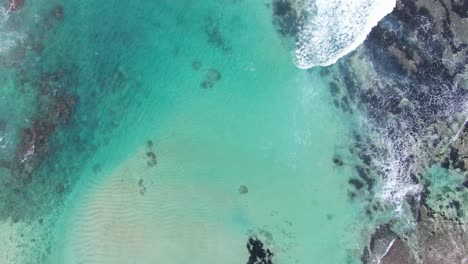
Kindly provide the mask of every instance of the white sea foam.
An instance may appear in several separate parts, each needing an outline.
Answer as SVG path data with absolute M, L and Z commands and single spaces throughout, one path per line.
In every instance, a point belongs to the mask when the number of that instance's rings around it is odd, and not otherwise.
M 19 43 L 23 42 L 25 38 L 24 34 L 19 32 L 13 31 L 9 31 L 5 29 L 5 25 L 9 19 L 11 10 L 7 9 L 4 8 L 6 7 L 0 6 L 0 55 L 8 51 Z
M 395 207 L 395 212 L 399 214 L 403 212 L 403 203 L 407 195 L 418 195 L 421 190 L 421 186 L 413 182 L 410 176 L 411 170 L 408 166 L 407 159 L 413 153 L 417 152 L 419 148 L 418 141 L 409 135 L 403 136 L 399 139 L 389 138 L 382 132 L 375 136 L 379 137 L 376 142 L 387 152 L 383 154 L 378 158 L 373 161 L 377 168 L 378 168 L 386 174 L 380 186 L 377 197 L 383 202 L 393 204 Z M 421 166 L 420 163 L 414 166 Z
M 373 27 L 395 7 L 396 0 L 308 0 L 306 4 L 306 11 L 308 18 L 307 22 L 300 28 L 298 39 L 294 53 L 295 64 L 302 69 L 307 69 L 316 66 L 327 66 L 333 64 L 339 59 L 352 51 L 362 44 Z
M 408 196 L 418 196 L 422 189 L 421 185 L 413 182 L 410 175 L 412 174 L 417 175 L 426 171 L 430 166 L 430 162 L 434 153 L 427 149 L 427 145 L 433 135 L 432 130 L 427 127 L 437 127 L 437 122 L 425 122 L 421 119 L 413 120 L 405 120 L 399 119 L 399 126 L 391 122 L 382 127 L 378 126 L 374 127 L 376 143 L 386 151 L 384 153 L 380 153 L 379 158 L 373 161 L 376 166 L 385 174 L 378 193 L 378 197 L 381 201 L 393 204 L 397 213 L 402 213 L 404 200 Z M 449 117 L 453 117 L 454 126 L 438 132 L 435 136 L 442 142 L 442 144 L 447 146 L 457 139 L 467 122 L 468 108 L 467 104 L 462 102 L 466 101 L 466 97 L 457 97 L 452 94 L 452 89 L 446 89 L 446 93 L 431 100 L 439 100 L 440 113 L 438 117 L 445 120 Z M 409 128 L 415 126 L 415 122 L 424 122 L 419 131 L 413 131 Z M 401 130 L 395 135 L 391 136 L 387 131 L 394 128 Z M 463 116 L 465 121 L 458 124 L 455 119 L 457 115 Z M 447 85 L 443 83 L 439 85 Z
M 5 136 L 0 136 L 0 149 L 5 149 L 7 146 L 9 142 L 8 138 Z

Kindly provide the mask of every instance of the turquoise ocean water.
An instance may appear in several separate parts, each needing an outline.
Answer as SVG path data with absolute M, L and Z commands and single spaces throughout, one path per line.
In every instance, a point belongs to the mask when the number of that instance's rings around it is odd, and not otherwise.
M 179 0 L 137 1 L 74 1 L 26 1 L 20 10 L 2 14 L 2 43 L 13 42 L 12 48 L 1 51 L 0 131 L 2 137 L 0 203 L 0 263 L 219 263 L 247 263 L 250 256 L 245 244 L 250 236 L 258 236 L 274 254 L 274 263 L 359 263 L 367 232 L 379 219 L 369 219 L 360 200 L 350 200 L 349 179 L 354 176 L 353 157 L 348 148 L 356 117 L 346 114 L 333 107 L 326 76 L 320 74 L 321 68 L 302 70 L 293 64 L 291 41 L 279 35 L 272 21 L 272 8 L 269 2 L 238 0 L 206 1 Z M 25 128 L 48 119 L 55 129 L 39 128 L 47 136 L 46 145 L 37 139 L 33 157 L 18 155 Z M 341 166 L 333 162 L 337 157 L 345 162 Z M 12 165 L 25 158 L 19 169 Z

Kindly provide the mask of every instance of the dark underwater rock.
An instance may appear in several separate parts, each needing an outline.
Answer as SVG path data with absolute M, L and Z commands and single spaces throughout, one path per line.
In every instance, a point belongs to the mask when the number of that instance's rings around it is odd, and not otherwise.
M 147 165 L 150 167 L 152 167 L 156 165 L 157 163 L 157 161 L 155 153 L 151 151 L 147 151 L 149 152 L 146 152 L 146 157 L 148 158 Z
M 248 193 L 248 189 L 247 186 L 243 185 L 241 185 L 238 190 L 240 194 L 246 194 Z
M 147 190 L 145 185 L 144 184 L 143 178 L 142 180 L 141 178 L 138 182 L 139 191 L 140 195 L 144 196 L 143 195 L 146 193 L 146 189 Z
M 272 0 L 273 12 L 273 21 L 279 33 L 284 37 L 295 37 L 298 32 L 300 27 L 304 22 L 304 15 L 301 10 L 302 2 L 295 0 Z
M 358 190 L 362 189 L 362 188 L 364 185 L 365 184 L 361 181 L 357 179 L 352 178 L 352 179 L 349 180 L 348 183 L 354 186 L 356 190 Z
M 208 43 L 224 51 L 225 52 L 230 52 L 231 48 L 226 38 L 221 30 L 221 25 L 220 27 L 219 21 L 211 17 L 207 17 L 206 22 L 204 27 L 204 31 L 207 37 Z
M 52 123 L 45 121 L 35 120 L 31 127 L 24 129 L 21 137 L 21 141 L 17 147 L 14 162 L 8 164 L 11 173 L 14 177 L 19 186 L 23 187 L 27 185 L 31 182 L 34 169 L 40 161 L 39 156 L 45 156 L 49 153 L 49 149 L 47 145 L 47 138 L 55 131 L 55 127 Z
M 369 191 L 370 191 L 373 189 L 374 185 L 375 179 L 374 180 L 370 174 L 370 170 L 361 166 L 356 166 L 355 168 L 357 172 L 359 177 L 365 182 L 367 186 Z
M 335 165 L 338 166 L 343 166 L 344 164 L 343 160 L 338 156 L 334 156 L 332 160 Z
M 153 141 L 151 140 L 147 140 L 147 141 L 146 145 L 148 149 L 152 149 L 154 145 Z
M 202 66 L 202 65 L 201 61 L 196 60 L 192 62 L 192 69 L 196 71 L 200 70 Z
M 217 70 L 213 68 L 212 68 L 208 70 L 203 81 L 200 85 L 203 88 L 212 88 L 220 79 L 221 81 L 221 73 Z
M 264 248 L 264 245 L 258 238 L 254 237 L 249 237 L 247 244 L 247 248 L 250 256 L 249 257 L 247 264 L 273 264 L 272 260 L 273 256 L 273 253 L 268 248 Z
M 468 179 L 467 179 L 461 184 L 466 188 L 468 188 Z
M 451 0 L 450 2 L 452 6 L 451 11 L 455 13 L 461 17 L 462 18 L 468 18 L 468 2 L 465 0 Z
M 65 95 L 57 97 L 54 103 L 53 110 L 50 114 L 51 114 L 51 118 L 53 122 L 58 122 L 59 120 L 64 123 L 66 123 L 70 120 L 71 114 L 72 114 L 77 103 L 77 96 L 71 95 Z
M 466 172 L 468 168 L 468 128 L 467 126 L 468 122 L 465 122 L 464 126 L 458 131 L 458 136 L 451 143 L 447 151 L 441 160 L 441 166 L 446 169 L 458 170 L 461 172 Z
M 339 94 L 340 90 L 337 84 L 333 82 L 330 82 L 329 85 L 330 93 L 331 93 L 333 97 L 335 97 Z

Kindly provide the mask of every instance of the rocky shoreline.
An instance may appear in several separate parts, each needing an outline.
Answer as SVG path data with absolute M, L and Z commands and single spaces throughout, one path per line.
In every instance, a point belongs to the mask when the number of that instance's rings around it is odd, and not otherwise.
M 351 199 L 358 199 L 363 204 L 367 215 L 372 219 L 387 210 L 403 210 L 414 224 L 410 231 L 401 229 L 393 218 L 381 224 L 369 238 L 369 244 L 365 249 L 361 258 L 363 263 L 465 263 L 468 252 L 467 246 L 468 210 L 466 206 L 468 199 L 468 76 L 468 5 L 466 1 L 444 0 L 399 0 L 394 10 L 375 27 L 360 48 L 343 58 L 336 65 L 321 69 L 322 77 L 330 78 L 329 90 L 335 106 L 345 113 L 357 113 L 364 116 L 364 122 L 360 121 L 356 125 L 363 129 L 354 132 L 349 151 L 360 160 L 356 163 L 334 158 L 334 164 L 347 164 L 355 167 L 356 177 L 349 180 Z M 281 35 L 286 38 L 294 39 L 297 33 L 288 29 L 300 27 L 304 19 L 293 6 L 300 6 L 299 1 L 273 0 L 273 21 Z M 427 174 L 432 168 L 441 168 L 446 171 L 446 177 L 451 177 L 450 183 L 439 187 Z M 364 129 L 370 132 L 361 134 Z
M 350 107 L 339 106 L 345 111 L 360 111 L 370 120 L 368 125 L 373 133 L 383 135 L 383 139 L 392 143 L 374 148 L 368 145 L 383 143 L 371 136 L 365 147 L 354 148 L 364 164 L 368 158 L 362 159 L 362 153 L 366 153 L 373 160 L 382 160 L 382 156 L 389 155 L 383 160 L 398 166 L 392 168 L 370 163 L 369 170 L 377 171 L 376 182 L 397 181 L 395 188 L 411 185 L 420 186 L 418 192 L 404 192 L 404 202 L 412 213 L 415 226 L 404 232 L 394 226 L 393 220 L 377 228 L 362 256 L 363 263 L 465 263 L 468 259 L 467 211 L 466 204 L 467 200 L 468 160 L 466 142 L 468 138 L 467 112 L 468 102 L 468 30 L 468 11 L 463 4 L 447 0 L 431 1 L 421 0 L 417 1 L 401 0 L 393 12 L 383 20 L 370 34 L 363 47 L 340 62 L 340 72 L 344 77 L 338 78 L 339 87 L 344 87 Z M 427 171 L 434 167 L 441 167 L 447 171 L 446 176 L 461 175 L 459 180 L 436 189 L 432 180 L 427 175 Z M 368 61 L 372 67 L 365 69 L 368 74 L 357 74 Z M 369 82 L 369 74 L 372 80 L 385 80 L 379 83 Z M 381 244 L 379 251 L 374 248 L 377 242 Z M 393 172 L 396 178 L 387 178 Z
M 392 229 L 391 224 L 387 224 L 377 227 L 375 232 L 371 237 L 369 245 L 365 249 L 361 259 L 363 263 L 403 264 L 423 263 L 425 264 L 454 263 L 466 263 L 468 260 L 466 253 L 468 250 L 468 237 L 462 226 L 446 218 L 439 214 L 430 214 L 424 206 L 422 208 L 422 217 L 414 231 L 414 234 L 401 236 L 397 235 Z

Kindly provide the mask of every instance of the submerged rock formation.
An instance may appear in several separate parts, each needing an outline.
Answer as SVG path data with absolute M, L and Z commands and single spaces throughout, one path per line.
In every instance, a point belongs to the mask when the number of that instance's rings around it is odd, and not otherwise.
M 273 264 L 272 260 L 273 256 L 273 254 L 270 250 L 270 249 L 264 247 L 264 245 L 258 238 L 254 237 L 250 237 L 248 240 L 247 244 L 247 248 L 249 252 L 250 256 L 248 261 L 247 264 Z
M 203 88 L 212 88 L 220 79 L 221 81 L 221 73 L 217 70 L 213 68 L 209 68 L 211 69 L 208 69 L 205 75 L 205 78 L 200 85 L 202 89 Z
M 273 22 L 279 33 L 284 37 L 295 37 L 304 22 L 305 16 L 303 9 L 304 2 L 300 0 L 273 0 L 272 3 L 273 18 Z
M 41 108 L 37 115 L 32 122 L 31 126 L 24 129 L 21 141 L 17 148 L 15 161 L 15 165 L 13 173 L 24 185 L 31 181 L 32 174 L 42 160 L 50 154 L 51 148 L 49 144 L 49 139 L 53 134 L 58 126 L 66 124 L 70 119 L 78 100 L 77 96 L 60 92 L 60 95 L 57 91 L 66 79 L 65 74 L 61 69 L 54 74 L 45 73 L 43 77 L 36 83 L 37 87 L 41 89 L 41 95 L 46 98 L 42 102 Z

